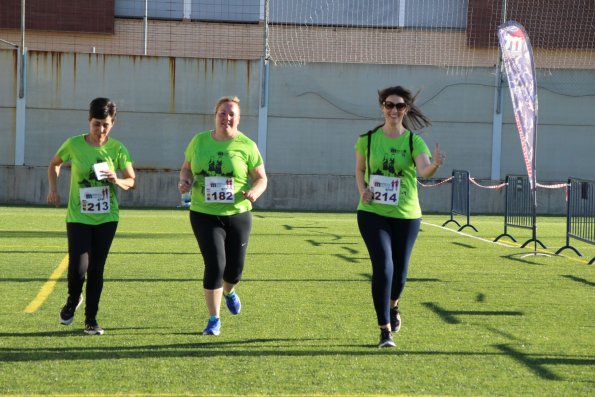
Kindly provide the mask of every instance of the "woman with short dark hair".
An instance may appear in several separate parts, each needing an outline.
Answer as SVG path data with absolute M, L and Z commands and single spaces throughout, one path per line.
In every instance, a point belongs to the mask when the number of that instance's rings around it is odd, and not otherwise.
M 63 162 L 71 162 L 71 176 L 66 223 L 68 243 L 68 297 L 60 313 L 60 324 L 69 325 L 73 322 L 76 310 L 83 301 L 82 288 L 87 277 L 84 333 L 91 335 L 101 335 L 105 332 L 98 323 L 96 318 L 103 286 L 103 278 L 104 268 L 111 244 L 116 232 L 119 216 L 117 189 L 128 190 L 135 187 L 135 175 L 130 154 L 123 144 L 109 135 L 115 123 L 117 109 L 115 103 L 107 98 L 96 98 L 89 104 L 89 132 L 71 137 L 64 142 L 50 162 L 48 170 L 49 189 L 47 202 L 58 207 L 61 199 L 58 194 L 57 181 Z M 122 178 L 118 175 L 117 171 L 121 172 Z

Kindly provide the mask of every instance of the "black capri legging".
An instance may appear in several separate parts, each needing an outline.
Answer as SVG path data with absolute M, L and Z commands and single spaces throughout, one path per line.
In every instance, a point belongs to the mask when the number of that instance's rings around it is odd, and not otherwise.
M 205 214 L 190 210 L 190 222 L 205 263 L 203 287 L 210 290 L 221 288 L 224 281 L 235 285 L 240 281 L 244 266 L 248 240 L 251 228 L 252 216 L 250 211 L 228 216 L 220 216 Z
M 411 253 L 421 225 L 421 219 L 401 219 L 385 217 L 366 211 L 357 211 L 357 217 L 359 229 L 368 250 L 372 264 L 372 293 L 374 305 L 379 325 L 389 324 L 390 301 L 399 299 L 406 283 Z

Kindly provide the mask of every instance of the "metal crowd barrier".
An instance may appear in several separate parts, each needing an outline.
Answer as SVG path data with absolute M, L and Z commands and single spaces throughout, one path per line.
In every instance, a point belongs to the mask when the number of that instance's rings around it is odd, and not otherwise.
M 469 185 L 470 175 L 468 171 L 464 170 L 452 170 L 451 191 L 451 204 L 450 219 L 441 225 L 444 226 L 453 221 L 459 228 L 458 231 L 462 230 L 466 227 L 470 227 L 476 232 L 478 231 L 474 226 L 470 224 L 470 192 Z M 458 221 L 454 219 L 455 215 L 459 215 L 466 216 L 466 224 L 461 226 Z
M 569 178 L 568 182 L 567 201 L 567 222 L 566 245 L 560 248 L 556 253 L 557 255 L 566 249 L 571 249 L 579 256 L 583 256 L 578 249 L 570 245 L 571 238 L 595 245 L 595 181 L 575 178 Z M 589 264 L 595 263 L 595 257 L 590 260 Z
M 528 176 L 508 175 L 506 179 L 505 218 L 504 219 L 504 233 L 497 236 L 494 242 L 505 236 L 511 238 L 514 242 L 518 241 L 508 233 L 508 227 L 514 227 L 532 230 L 533 234 L 532 238 L 526 241 L 520 248 L 526 247 L 529 242 L 533 241 L 541 245 L 545 250 L 546 246 L 541 241 L 537 239 L 536 232 L 536 220 L 535 207 L 533 204 L 533 196 L 531 190 Z

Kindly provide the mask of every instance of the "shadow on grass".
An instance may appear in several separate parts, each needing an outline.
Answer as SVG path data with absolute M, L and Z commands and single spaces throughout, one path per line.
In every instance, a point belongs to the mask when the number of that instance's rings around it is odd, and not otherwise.
M 150 233 L 128 232 L 117 232 L 115 238 L 116 239 L 159 239 L 178 239 L 190 236 L 192 236 L 192 232 L 188 231 L 187 232 L 155 233 Z
M 353 264 L 359 264 L 366 261 L 370 261 L 368 257 L 356 257 L 343 254 L 334 254 L 332 255 L 348 263 Z
M 62 231 L 24 231 L 20 230 L 16 231 L 8 230 L 0 231 L 0 238 L 23 238 L 27 239 L 32 238 L 36 239 L 47 238 L 66 238 L 66 231 L 65 229 Z
M 19 338 L 62 337 L 68 337 L 79 336 L 89 338 L 91 337 L 83 333 L 83 329 L 70 326 L 68 327 L 62 325 L 63 329 L 61 330 L 30 332 L 0 332 L 0 338 L 6 338 L 10 337 L 15 338 Z M 123 327 L 121 328 L 115 328 L 118 330 L 146 330 L 146 327 Z M 150 329 L 166 329 L 171 330 L 171 327 L 153 327 Z M 0 353 L 2 352 L 2 348 L 0 348 Z M 172 334 L 169 331 L 168 334 Z
M 441 307 L 437 304 L 432 302 L 424 302 L 423 305 L 428 308 L 436 314 L 445 322 L 449 324 L 460 324 L 462 321 L 457 317 L 462 316 L 521 316 L 525 313 L 518 311 L 463 311 L 447 310 Z
M 302 338 L 298 339 L 280 338 L 260 338 L 230 341 L 194 333 L 190 334 L 201 340 L 196 342 L 131 346 L 90 346 L 67 347 L 0 348 L 0 361 L 5 362 L 27 362 L 65 360 L 95 360 L 160 358 L 198 357 L 202 358 L 215 357 L 270 357 L 295 356 L 299 357 L 326 356 L 352 356 L 413 354 L 410 352 L 404 353 L 394 349 L 380 349 L 375 345 L 336 345 L 329 343 L 330 339 Z M 125 330 L 125 328 L 107 330 L 105 335 L 100 337 L 87 336 L 82 334 L 82 330 L 61 332 L 28 333 L 20 334 L 0 333 L 0 337 L 13 336 L 40 337 L 66 337 L 81 336 L 87 339 L 109 340 L 110 335 L 117 335 L 119 330 Z M 317 345 L 302 345 L 308 341 L 316 341 Z M 322 349 L 318 344 L 324 345 Z
M 176 255 L 191 255 L 202 256 L 197 247 L 197 251 L 143 251 L 110 251 L 109 256 L 120 255 Z M 67 253 L 66 249 L 61 250 L 0 250 L 0 254 L 61 254 L 66 255 Z M 246 256 L 286 256 L 295 257 L 297 253 L 293 252 L 248 252 Z M 308 253 L 308 256 L 319 256 L 324 257 L 330 255 L 329 253 Z M 369 260 L 369 258 L 359 258 L 362 259 Z M 343 247 L 341 248 L 348 249 L 347 247 Z
M 242 282 L 261 283 L 280 283 L 285 282 L 294 283 L 309 282 L 307 283 L 315 282 L 327 283 L 330 282 L 367 282 L 371 279 L 369 275 L 362 274 L 363 278 L 359 279 L 351 278 L 333 278 L 329 279 L 325 278 L 278 278 L 274 279 L 268 278 L 243 278 Z M 196 278 L 105 278 L 103 283 L 150 283 L 173 282 L 191 282 L 193 283 L 203 281 L 201 276 Z M 54 281 L 60 283 L 67 283 L 66 277 L 62 277 L 58 279 L 52 278 L 0 278 L 0 283 L 4 282 L 23 283 L 34 282 L 36 283 L 50 281 Z M 420 279 L 412 278 L 407 282 L 430 282 L 441 281 L 438 279 Z
M 30 238 L 34 239 L 49 238 L 62 238 L 66 239 L 67 235 L 65 227 L 63 231 L 37 231 L 29 230 L 31 231 L 19 230 L 10 230 L 0 231 L 0 238 L 24 238 L 28 239 Z M 192 236 L 191 232 L 153 233 L 146 233 L 132 232 L 118 231 L 116 234 L 116 239 L 120 238 L 125 239 L 131 238 L 136 239 L 144 239 L 149 238 L 151 239 L 158 238 L 162 239 L 173 238 L 177 239 L 186 236 Z
M 562 378 L 543 366 L 548 365 L 569 365 L 586 366 L 586 367 L 595 365 L 595 358 L 591 357 L 578 358 L 562 357 L 553 358 L 551 357 L 543 358 L 533 354 L 527 354 L 513 348 L 512 346 L 503 344 L 493 346 L 497 349 L 532 371 L 538 376 L 544 379 L 553 380 L 562 380 Z
M 328 229 L 328 227 L 324 226 L 294 226 L 286 224 L 284 225 L 282 225 L 285 229 L 290 231 L 298 229 Z
M 113 251 L 109 253 L 109 256 L 118 255 L 184 255 L 199 255 L 199 253 L 194 251 L 189 251 L 185 252 L 179 251 L 180 252 L 166 251 L 153 252 L 145 251 Z M 64 250 L 33 250 L 14 250 L 4 251 L 0 250 L 0 254 L 29 254 L 27 255 L 36 254 L 61 254 L 66 255 L 68 251 Z
M 333 345 L 328 343 L 330 339 L 301 339 L 263 338 L 229 341 L 222 341 L 212 337 L 194 334 L 199 341 L 191 343 L 163 344 L 131 346 L 101 346 L 12 348 L 0 348 L 0 358 L 3 362 L 28 361 L 41 361 L 62 360 L 66 358 L 70 360 L 95 360 L 119 358 L 159 358 L 240 356 L 249 357 L 282 356 L 328 356 L 347 355 L 354 356 L 361 355 L 410 354 L 433 355 L 493 355 L 494 353 L 435 352 L 404 352 L 394 349 L 378 349 L 376 345 Z M 69 331 L 62 334 L 58 332 L 48 332 L 41 336 L 81 336 L 83 332 L 79 330 L 74 332 Z M 312 346 L 299 345 L 299 342 L 316 341 L 324 343 L 325 349 Z M 94 338 L 109 339 L 110 335 L 116 335 L 118 331 L 109 329 L 102 337 L 83 336 L 83 338 Z M 35 334 L 26 334 L 27 337 Z M 352 350 L 356 348 L 365 350 Z
M 452 242 L 453 245 L 457 245 L 465 248 L 476 249 L 477 247 L 471 245 L 458 242 Z
M 325 242 L 318 241 L 310 239 L 305 240 L 305 241 L 315 247 L 320 247 L 324 245 L 357 245 L 360 243 L 354 242 L 344 242 L 339 241 Z
M 191 343 L 145 344 L 136 346 L 124 345 L 69 346 L 20 348 L 18 347 L 0 348 L 0 359 L 4 362 L 36 362 L 66 360 L 94 360 L 176 358 L 245 357 L 249 358 L 272 357 L 304 357 L 347 356 L 351 357 L 364 356 L 420 356 L 469 357 L 474 356 L 478 359 L 497 356 L 509 357 L 527 368 L 541 378 L 549 380 L 562 380 L 564 379 L 544 366 L 549 365 L 572 365 L 589 367 L 595 364 L 595 359 L 589 356 L 568 356 L 546 357 L 540 354 L 526 354 L 506 344 L 493 345 L 497 352 L 473 351 L 422 351 L 391 349 L 379 349 L 374 345 L 352 345 L 332 343 L 332 339 L 315 339 L 259 338 L 240 340 L 223 340 L 209 336 L 195 335 L 197 340 Z M 26 333 L 20 336 L 72 337 L 81 335 L 81 331 Z M 106 340 L 110 341 L 110 335 L 117 335 L 119 330 L 126 330 L 123 328 L 110 330 L 102 337 L 81 336 L 87 339 L 91 338 L 102 341 Z M 19 334 L 0 334 L 1 337 L 17 335 Z M 316 345 L 303 343 L 314 340 Z M 325 347 L 317 346 L 322 343 Z
M 562 277 L 564 277 L 573 281 L 584 284 L 591 287 L 595 286 L 595 282 L 592 282 L 588 280 L 578 277 L 571 275 L 562 275 Z
M 436 278 L 407 278 L 407 282 L 440 282 L 443 280 Z M 368 280 L 366 281 L 371 281 L 372 277 L 373 276 L 369 273 L 362 273 L 360 274 Z
M 4 255 L 15 254 L 24 254 L 28 255 L 43 254 L 66 254 L 66 250 L 65 249 L 59 250 L 36 250 L 32 249 L 30 250 L 0 250 L 0 254 Z
M 103 283 L 117 282 L 121 283 L 138 282 L 198 282 L 202 280 L 202 278 L 190 279 L 166 278 L 153 278 L 155 279 L 147 278 L 132 278 L 128 279 L 116 278 L 106 278 Z M 23 283 L 34 282 L 41 282 L 54 281 L 60 283 L 66 283 L 67 281 L 66 276 L 58 279 L 52 278 L 0 278 L 0 283 L 5 282 Z
M 253 217 L 256 217 L 262 219 L 292 219 L 299 218 L 299 216 L 291 216 L 285 215 L 284 216 L 282 212 L 275 213 L 274 215 L 269 214 L 265 215 L 260 214 L 256 211 L 253 211 Z
M 110 251 L 108 259 L 109 262 L 109 257 L 121 255 L 153 255 L 157 256 L 161 255 L 165 255 L 169 256 L 174 255 L 187 255 L 201 257 L 201 253 L 198 250 L 194 251 L 133 251 Z M 67 255 L 67 250 L 32 250 L 28 251 L 20 250 L 12 250 L 6 251 L 0 250 L 0 254 L 5 255 L 17 254 L 21 255 L 24 254 L 28 255 L 37 254 L 58 254 Z M 248 252 L 247 257 L 256 256 L 287 256 L 294 257 L 298 254 L 294 252 Z M 368 262 L 371 258 L 355 258 L 339 254 L 334 256 L 340 257 L 351 263 L 353 258 L 358 261 L 367 260 Z M 318 256 L 323 257 L 332 255 L 328 253 L 312 254 L 309 253 L 308 256 Z M 349 250 L 349 247 L 341 247 L 344 249 Z
M 501 336 L 509 340 L 514 341 L 523 341 L 523 339 L 519 338 L 512 334 L 493 327 L 486 327 L 486 329 L 493 333 Z

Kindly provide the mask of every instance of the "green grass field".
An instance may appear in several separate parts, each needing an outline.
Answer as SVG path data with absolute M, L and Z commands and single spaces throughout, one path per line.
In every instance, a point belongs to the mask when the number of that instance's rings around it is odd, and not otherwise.
M 355 395 L 376 396 L 420 395 L 527 396 L 590 396 L 595 394 L 595 338 L 594 267 L 586 264 L 595 254 L 595 246 L 572 241 L 586 255 L 581 258 L 567 250 L 560 256 L 525 255 L 533 250 L 518 247 L 531 236 L 529 230 L 509 229 L 519 242 L 512 245 L 506 237 L 496 244 L 491 241 L 504 230 L 502 216 L 471 217 L 478 234 L 466 227 L 463 234 L 454 232 L 454 224 L 441 228 L 448 215 L 426 215 L 412 258 L 409 279 L 401 303 L 403 329 L 395 336 L 396 349 L 377 349 L 378 334 L 369 286 L 371 266 L 353 214 L 255 212 L 244 278 L 237 289 L 243 303 L 242 314 L 233 317 L 222 307 L 222 334 L 217 337 L 200 335 L 208 316 L 202 295 L 202 262 L 185 210 L 122 210 L 120 225 L 106 268 L 106 277 L 98 320 L 106 331 L 104 336 L 84 336 L 82 310 L 69 328 L 58 324 L 58 314 L 66 296 L 65 273 L 58 277 L 54 273 L 66 256 L 65 208 L 0 207 L 0 396 L 234 396 L 238 395 L 305 396 Z M 538 236 L 551 254 L 564 245 L 565 221 L 564 217 L 539 217 Z M 30 313 L 25 312 L 34 301 L 38 307 Z M 47 291 L 47 297 L 38 297 L 39 291 Z

